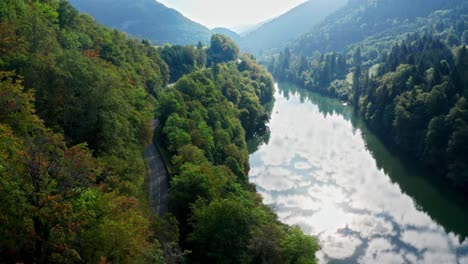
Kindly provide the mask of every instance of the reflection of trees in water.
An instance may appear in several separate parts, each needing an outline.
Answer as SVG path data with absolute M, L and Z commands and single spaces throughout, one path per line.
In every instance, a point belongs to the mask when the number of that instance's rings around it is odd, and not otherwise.
M 247 139 L 247 144 L 248 150 L 250 154 L 254 153 L 258 150 L 261 145 L 269 143 L 271 131 L 268 125 L 269 121 L 270 121 L 274 105 L 274 99 L 269 103 L 265 105 L 266 115 L 267 113 L 268 118 L 266 118 L 264 124 L 261 126 L 257 127 L 257 129 L 253 135 Z
M 410 158 L 402 152 L 395 149 L 389 144 L 384 145 L 381 140 L 368 129 L 363 119 L 359 117 L 351 107 L 343 105 L 339 100 L 325 97 L 316 93 L 312 93 L 295 85 L 285 83 L 279 84 L 279 92 L 289 100 L 291 96 L 299 96 L 301 104 L 308 101 L 318 106 L 318 110 L 325 118 L 329 115 L 340 114 L 347 120 L 351 122 L 354 130 L 353 132 L 360 130 L 367 148 L 373 157 L 379 170 L 383 170 L 390 178 L 393 183 L 397 183 L 400 187 L 402 192 L 410 196 L 415 202 L 419 210 L 428 214 L 434 221 L 443 226 L 446 232 L 452 232 L 460 236 L 460 242 L 468 237 L 468 210 L 465 205 L 465 197 L 460 193 L 453 191 L 453 189 L 448 183 L 437 177 L 431 172 L 423 168 L 419 161 Z
M 465 197 L 456 191 L 445 181 L 437 177 L 431 172 L 421 166 L 418 161 L 409 158 L 399 151 L 387 148 L 376 136 L 363 127 L 363 137 L 366 144 L 367 148 L 374 158 L 378 168 L 383 170 L 390 178 L 393 183 L 397 183 L 403 192 L 410 196 L 415 202 L 419 210 L 425 212 L 435 221 L 444 227 L 446 232 L 452 232 L 460 236 L 460 242 L 468 237 L 468 225 L 466 225 L 468 218 L 468 212 L 465 206 Z
M 256 152 L 257 150 L 258 152 L 259 147 L 264 144 L 268 144 L 270 139 L 271 132 L 269 127 L 265 127 L 267 128 L 265 129 L 259 133 L 255 133 L 247 142 L 248 148 L 249 153 L 251 154 Z
M 339 114 L 344 116 L 346 120 L 353 122 L 354 116 L 354 112 L 352 108 L 345 105 L 337 99 L 327 97 L 311 92 L 292 84 L 284 83 L 279 84 L 279 91 L 283 96 L 289 100 L 291 96 L 298 96 L 301 103 L 310 102 L 318 106 L 319 113 L 320 113 L 325 117 L 339 113 Z

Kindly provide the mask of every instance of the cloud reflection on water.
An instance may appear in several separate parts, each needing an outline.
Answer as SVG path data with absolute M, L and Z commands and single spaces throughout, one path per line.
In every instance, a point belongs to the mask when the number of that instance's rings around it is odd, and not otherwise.
M 348 118 L 334 112 L 323 114 L 317 105 L 305 100 L 303 104 L 297 95 L 289 94 L 289 100 L 277 93 L 275 106 L 270 124 L 271 137 L 268 145 L 260 147 L 258 151 L 251 156 L 251 165 L 250 180 L 257 185 L 267 204 L 274 204 L 282 221 L 291 224 L 297 224 L 305 231 L 318 236 L 322 246 L 321 258 L 322 262 L 342 260 L 346 262 L 367 263 L 457 263 L 468 262 L 468 246 L 466 242 L 462 245 L 458 236 L 447 232 L 426 213 L 420 210 L 411 197 L 403 193 L 399 185 L 393 182 L 383 170 L 378 168 L 376 161 L 367 148 L 361 130 L 355 128 Z

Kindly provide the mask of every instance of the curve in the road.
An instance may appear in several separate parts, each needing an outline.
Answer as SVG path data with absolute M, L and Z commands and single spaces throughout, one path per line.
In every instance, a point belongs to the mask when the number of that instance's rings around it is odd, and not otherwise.
M 169 180 L 169 174 L 167 171 L 166 166 L 162 157 L 160 153 L 152 141 L 150 145 L 149 143 L 145 148 L 144 155 L 148 170 L 149 180 L 149 187 L 150 203 L 157 213 L 161 216 L 165 215 L 168 211 L 168 202 Z M 158 124 L 158 120 L 152 120 L 152 128 L 154 132 Z

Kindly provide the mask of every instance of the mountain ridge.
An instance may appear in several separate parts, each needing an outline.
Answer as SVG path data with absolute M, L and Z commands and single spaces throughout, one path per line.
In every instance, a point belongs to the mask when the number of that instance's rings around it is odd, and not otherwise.
M 350 44 L 357 43 L 373 36 L 386 32 L 385 34 L 398 35 L 398 32 L 389 32 L 389 30 L 395 29 L 409 25 L 414 27 L 413 22 L 419 17 L 426 17 L 436 10 L 441 10 L 462 2 L 464 0 L 414 0 L 411 2 L 404 0 L 350 0 L 347 5 L 342 7 L 326 18 L 309 31 L 295 39 L 291 46 L 294 52 L 302 55 L 309 54 L 316 50 L 321 52 L 340 51 Z M 398 31 L 402 32 L 409 31 L 406 27 Z
M 289 42 L 310 30 L 313 26 L 319 23 L 329 15 L 340 7 L 345 5 L 348 0 L 335 0 L 331 1 L 323 0 L 319 0 L 313 1 L 309 0 L 289 10 L 283 14 L 267 21 L 262 24 L 261 26 L 245 35 L 240 44 L 241 48 L 249 52 L 256 54 L 260 53 L 266 50 L 282 48 L 284 46 Z
M 212 33 L 208 28 L 186 17 L 180 12 L 157 1 L 147 0 L 102 0 L 98 1 L 90 0 L 70 0 L 70 3 L 82 12 L 87 13 L 92 16 L 100 23 L 106 26 L 124 31 L 135 37 L 148 40 L 155 44 L 159 45 L 168 43 L 182 45 L 195 44 L 199 41 L 208 43 Z

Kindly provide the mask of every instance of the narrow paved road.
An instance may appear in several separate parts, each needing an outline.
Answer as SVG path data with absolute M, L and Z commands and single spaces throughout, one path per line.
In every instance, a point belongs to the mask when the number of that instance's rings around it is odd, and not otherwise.
M 157 213 L 161 216 L 165 215 L 168 211 L 168 199 L 169 179 L 169 175 L 167 171 L 163 160 L 161 155 L 155 146 L 153 142 L 152 142 L 146 146 L 144 155 L 148 170 L 149 180 L 149 188 L 150 202 L 151 206 L 155 209 Z M 158 120 L 152 120 L 152 128 L 154 132 L 159 123 Z

